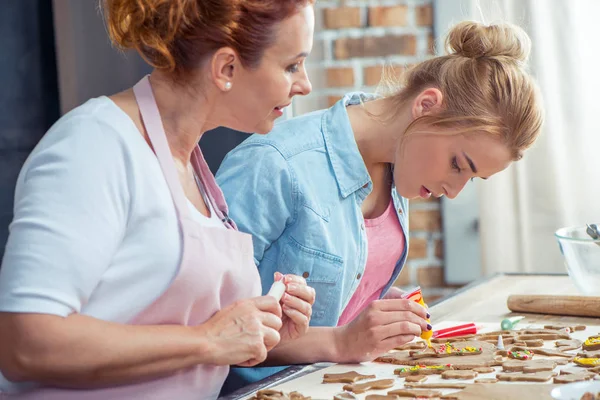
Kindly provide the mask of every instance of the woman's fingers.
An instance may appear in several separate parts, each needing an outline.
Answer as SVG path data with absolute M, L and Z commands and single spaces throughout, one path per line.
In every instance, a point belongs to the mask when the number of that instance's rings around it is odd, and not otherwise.
M 305 301 L 311 305 L 315 303 L 316 293 L 314 289 L 306 284 L 306 280 L 300 276 L 292 275 L 287 275 L 284 277 L 284 281 L 286 284 L 286 293 L 292 296 L 297 297 Z
M 409 311 L 420 317 L 424 319 L 428 319 L 429 314 L 426 308 L 415 302 L 411 300 L 407 299 L 386 299 L 382 300 L 377 300 L 374 302 L 376 307 L 383 311 Z
M 298 310 L 294 309 L 284 306 L 283 308 L 283 312 L 298 328 L 296 329 L 300 332 L 302 332 L 308 328 L 310 319 L 310 315 L 307 315 L 298 311 Z

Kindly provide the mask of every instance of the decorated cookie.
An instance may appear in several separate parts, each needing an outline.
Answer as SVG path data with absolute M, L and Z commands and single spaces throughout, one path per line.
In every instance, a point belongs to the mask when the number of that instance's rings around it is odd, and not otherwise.
M 502 366 L 503 372 L 519 372 L 530 373 L 542 371 L 553 371 L 557 364 L 553 360 L 545 359 L 539 359 L 535 360 L 527 361 L 514 360 L 510 360 L 503 363 Z
M 395 374 L 401 377 L 404 377 L 412 375 L 427 375 L 440 374 L 447 370 L 451 370 L 454 368 L 449 364 L 444 365 L 434 365 L 428 366 L 422 365 L 418 365 L 410 367 L 406 367 L 398 368 L 394 370 L 394 374 Z
M 424 382 L 428 379 L 426 375 L 410 375 L 405 377 L 405 382 L 420 383 Z
M 587 351 L 591 351 L 600 350 L 600 336 L 590 336 L 583 344 L 582 348 Z
M 498 381 L 498 379 L 496 378 L 480 378 L 473 381 L 476 383 L 482 383 L 486 384 L 497 383 Z
M 589 358 L 575 357 L 573 360 L 574 363 L 580 366 L 588 368 L 600 366 L 600 358 Z
M 529 373 L 523 373 L 519 372 L 513 373 L 500 373 L 495 376 L 501 381 L 530 382 L 545 382 L 549 380 L 553 377 L 557 375 L 557 373 L 553 371 L 539 371 L 541 372 Z
M 463 389 L 469 384 L 465 383 L 447 383 L 442 382 L 438 383 L 424 383 L 420 384 L 416 383 L 405 383 L 405 387 L 410 388 L 433 389 Z
M 483 374 L 495 372 L 495 369 L 491 367 L 480 367 L 478 368 L 473 368 L 473 371 Z
M 559 340 L 555 342 L 555 346 L 560 350 L 563 351 L 567 351 L 579 349 L 582 345 L 581 341 L 577 339 L 571 339 L 567 340 L 563 339 L 564 340 Z
M 514 351 L 510 351 L 507 353 L 508 357 L 513 359 L 520 360 L 530 360 L 532 359 L 534 355 L 532 351 L 526 350 L 512 350 Z
M 419 398 L 438 398 L 441 396 L 441 392 L 436 390 L 412 389 L 396 389 L 398 390 L 389 391 L 387 395 L 395 395 L 400 397 Z
M 444 379 L 458 379 L 465 380 L 472 379 L 478 376 L 478 373 L 474 371 L 470 370 L 453 370 L 449 371 L 446 371 L 442 373 L 441 377 Z
M 487 367 L 501 365 L 502 357 L 496 355 L 496 346 L 490 343 L 479 341 L 466 341 L 458 343 L 452 343 L 453 347 L 465 350 L 463 354 L 457 354 L 443 357 L 441 360 L 437 354 L 430 354 L 426 357 L 415 356 L 411 356 L 410 352 L 401 352 L 389 353 L 374 360 L 377 362 L 389 362 L 402 365 L 417 365 L 434 366 L 442 364 L 451 364 L 454 369 L 471 369 L 479 367 Z M 469 349 L 475 349 L 475 351 L 469 351 Z
M 382 379 L 362 383 L 358 383 L 348 384 L 343 386 L 343 390 L 350 391 L 358 394 L 363 393 L 369 390 L 379 390 L 386 389 L 390 388 L 394 386 L 394 379 Z
M 323 383 L 353 383 L 362 380 L 370 379 L 374 379 L 377 377 L 374 375 L 364 375 L 359 373 L 355 371 L 348 371 L 350 372 L 331 374 L 324 374 L 323 379 Z
M 526 347 L 518 346 L 512 346 L 510 351 L 530 351 L 538 355 L 542 355 L 559 357 L 563 357 L 571 359 L 573 358 L 573 354 L 566 353 L 556 349 L 542 348 L 537 348 L 531 349 Z

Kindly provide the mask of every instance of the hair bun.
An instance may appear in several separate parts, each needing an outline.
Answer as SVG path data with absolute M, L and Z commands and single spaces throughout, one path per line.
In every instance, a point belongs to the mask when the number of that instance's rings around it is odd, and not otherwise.
M 455 54 L 470 58 L 493 57 L 507 57 L 519 62 L 525 62 L 529 56 L 531 45 L 530 39 L 523 29 L 514 25 L 504 23 L 500 24 L 486 25 L 477 22 L 469 21 L 464 21 L 453 27 L 446 38 L 446 46 L 450 54 Z

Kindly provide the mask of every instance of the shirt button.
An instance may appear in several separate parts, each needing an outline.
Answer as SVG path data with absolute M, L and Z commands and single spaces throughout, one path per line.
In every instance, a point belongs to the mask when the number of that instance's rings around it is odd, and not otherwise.
M 304 277 L 302 278 L 306 278 L 305 279 L 309 277 L 310 273 L 309 275 L 309 272 L 304 272 L 302 276 Z
M 403 214 L 403 210 L 400 208 L 398 208 L 398 214 L 402 215 Z
M 363 184 L 363 188 L 365 188 L 365 190 L 368 186 L 368 183 L 364 185 Z
M 364 222 L 363 224 L 362 222 L 360 226 L 361 230 L 364 230 L 365 228 Z
M 361 278 L 362 274 L 361 276 L 361 273 L 358 273 L 356 277 L 357 280 Z

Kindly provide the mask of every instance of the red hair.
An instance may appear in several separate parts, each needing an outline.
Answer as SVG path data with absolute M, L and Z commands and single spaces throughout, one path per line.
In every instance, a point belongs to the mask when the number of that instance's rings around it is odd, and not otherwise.
M 199 66 L 208 56 L 221 47 L 231 47 L 237 52 L 244 66 L 249 67 L 258 67 L 265 49 L 274 43 L 276 24 L 291 16 L 306 4 L 312 4 L 315 0 L 104 0 L 103 4 L 108 31 L 112 42 L 123 49 L 135 49 L 152 67 L 169 71 L 181 75 Z

